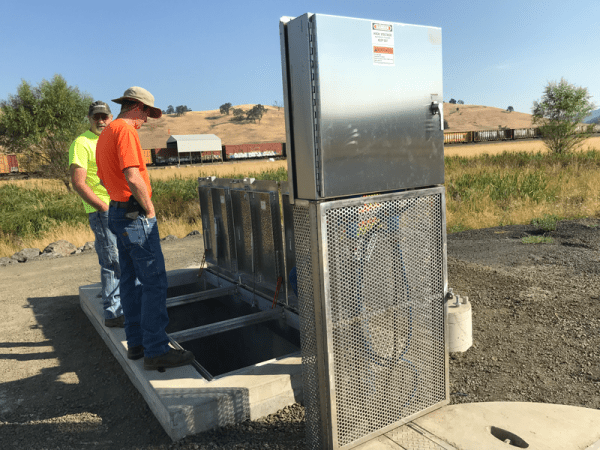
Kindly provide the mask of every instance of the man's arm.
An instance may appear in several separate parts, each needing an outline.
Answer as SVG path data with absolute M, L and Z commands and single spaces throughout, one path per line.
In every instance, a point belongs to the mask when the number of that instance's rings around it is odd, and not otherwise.
M 123 170 L 126 180 L 133 195 L 138 202 L 144 209 L 146 212 L 146 217 L 151 218 L 155 217 L 155 211 L 145 183 L 139 171 L 139 167 L 129 167 Z
M 82 199 L 99 211 L 103 212 L 108 210 L 109 206 L 97 196 L 85 182 L 87 175 L 87 170 L 75 164 L 70 164 L 70 174 L 72 183 L 74 189 Z

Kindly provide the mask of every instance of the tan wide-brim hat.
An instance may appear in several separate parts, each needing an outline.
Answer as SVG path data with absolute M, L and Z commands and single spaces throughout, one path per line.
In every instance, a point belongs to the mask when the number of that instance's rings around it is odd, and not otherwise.
M 151 108 L 150 117 L 156 119 L 162 117 L 162 111 L 158 108 L 154 107 L 154 96 L 150 92 L 143 88 L 137 86 L 133 86 L 126 90 L 122 97 L 115 99 L 111 100 L 118 104 L 122 104 L 124 100 L 131 100 L 138 101 Z

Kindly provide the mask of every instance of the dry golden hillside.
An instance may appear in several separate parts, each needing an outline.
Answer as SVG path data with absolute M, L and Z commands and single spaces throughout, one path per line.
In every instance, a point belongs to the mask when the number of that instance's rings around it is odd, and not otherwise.
M 236 144 L 278 142 L 286 142 L 285 132 L 284 109 L 273 106 L 266 106 L 267 110 L 260 122 L 253 123 L 246 121 L 240 123 L 231 121 L 233 117 L 231 113 L 227 115 L 220 114 L 219 110 L 214 110 L 197 112 L 193 111 L 178 117 L 174 115 L 164 115 L 159 119 L 150 119 L 139 131 L 142 148 L 157 148 L 166 147 L 166 142 L 170 135 L 205 134 L 214 134 L 221 138 L 222 144 Z M 247 112 L 255 105 L 247 104 L 234 106 L 234 108 L 241 108 Z
M 189 112 L 182 116 L 166 115 L 157 120 L 149 119 L 148 123 L 143 126 L 139 133 L 143 148 L 160 148 L 166 146 L 166 142 L 170 135 L 203 134 L 214 134 L 221 138 L 223 144 L 235 144 L 277 142 L 285 142 L 285 132 L 284 109 L 271 106 L 267 106 L 267 110 L 260 123 L 245 122 L 241 123 L 231 121 L 232 115 L 223 115 L 217 110 L 197 112 Z M 514 128 L 526 128 L 531 127 L 531 115 L 517 112 L 510 113 L 498 108 L 474 105 L 459 105 L 444 103 L 444 116 L 449 126 L 447 131 L 472 131 L 490 129 L 495 129 L 499 127 Z M 252 104 L 234 106 L 246 110 L 252 109 Z
M 444 103 L 444 118 L 447 122 L 448 126 L 446 131 L 474 131 L 496 129 L 500 127 L 513 129 L 522 128 L 528 128 L 532 127 L 531 118 L 533 117 L 529 114 L 517 112 L 509 112 L 499 108 L 475 105 L 461 105 Z
M 166 142 L 170 135 L 203 134 L 214 134 L 221 138 L 223 144 L 237 144 L 275 142 L 285 142 L 286 138 L 285 133 L 284 109 L 266 105 L 267 110 L 260 123 L 244 122 L 240 123 L 231 121 L 232 115 L 223 115 L 217 110 L 194 112 L 189 112 L 182 116 L 164 115 L 158 120 L 150 119 L 139 131 L 141 142 L 143 148 L 157 148 L 166 147 Z M 499 108 L 474 105 L 459 105 L 444 103 L 444 117 L 448 124 L 447 131 L 472 131 L 490 129 L 495 129 L 499 127 L 514 128 L 526 128 L 531 127 L 531 115 L 517 112 L 509 113 Z M 252 109 L 252 104 L 234 106 L 247 110 Z

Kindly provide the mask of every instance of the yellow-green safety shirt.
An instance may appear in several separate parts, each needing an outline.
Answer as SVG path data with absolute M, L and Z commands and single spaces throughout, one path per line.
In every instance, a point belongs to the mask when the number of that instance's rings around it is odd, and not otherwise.
M 99 198 L 107 204 L 110 202 L 110 198 L 105 187 L 100 184 L 100 179 L 97 174 L 96 153 L 96 146 L 99 136 L 88 130 L 76 138 L 69 148 L 69 165 L 74 164 L 87 170 L 87 174 L 85 182 Z M 96 212 L 95 208 L 82 199 L 85 210 L 88 213 Z

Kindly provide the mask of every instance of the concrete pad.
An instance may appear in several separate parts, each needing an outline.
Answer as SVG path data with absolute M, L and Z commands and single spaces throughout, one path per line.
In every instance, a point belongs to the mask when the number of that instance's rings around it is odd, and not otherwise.
M 491 434 L 491 427 L 495 427 L 509 432 L 519 437 L 527 443 L 530 450 L 584 450 L 600 441 L 600 411 L 586 408 L 551 404 L 511 402 L 491 402 L 487 403 L 475 403 L 445 406 L 412 422 L 458 450 L 479 450 L 483 448 L 487 450 L 504 450 L 520 447 L 513 445 L 508 445 Z
M 386 436 L 382 435 L 377 437 L 362 444 L 355 448 L 355 450 L 405 450 L 405 449 Z M 428 448 L 426 447 L 420 447 L 423 448 Z
M 302 399 L 301 357 L 297 354 L 264 362 L 216 377 L 211 381 L 206 380 L 191 366 L 168 369 L 164 373 L 143 370 L 143 359 L 132 361 L 126 358 L 127 347 L 124 329 L 104 327 L 101 299 L 97 298 L 101 284 L 80 287 L 80 305 L 106 344 L 148 404 L 150 408 L 165 430 L 174 441 L 189 435 L 249 419 L 253 420 L 275 412 Z M 197 279 L 198 268 L 173 271 L 168 273 L 170 287 L 195 283 Z
M 126 358 L 126 343 L 124 329 L 104 328 L 99 284 L 80 287 L 80 302 L 82 309 L 142 395 L 165 430 L 173 440 L 228 424 L 263 417 L 302 399 L 301 359 L 299 354 L 292 355 L 264 362 L 219 376 L 211 381 L 206 380 L 191 366 L 169 369 L 164 373 L 143 370 L 143 360 L 131 361 Z M 454 450 L 505 450 L 520 447 L 513 443 L 508 444 L 492 435 L 492 428 L 511 433 L 526 442 L 529 450 L 600 450 L 600 411 L 572 406 L 533 403 L 489 402 L 445 406 L 357 446 L 355 450 L 406 450 L 419 449 Z M 196 283 L 198 268 L 169 271 L 169 286 L 175 286 Z

